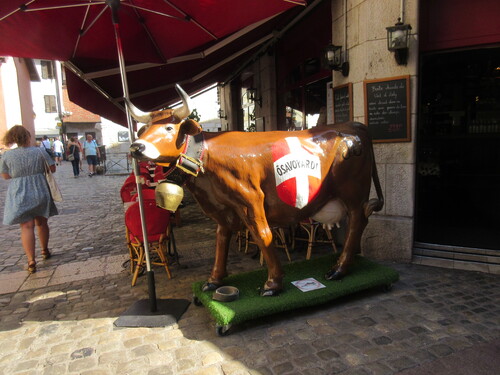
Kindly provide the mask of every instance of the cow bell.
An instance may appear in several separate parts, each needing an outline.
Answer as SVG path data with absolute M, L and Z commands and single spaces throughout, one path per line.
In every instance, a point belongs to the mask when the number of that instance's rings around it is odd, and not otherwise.
M 180 204 L 183 198 L 184 193 L 182 187 L 176 184 L 167 181 L 163 181 L 158 184 L 155 190 L 155 196 L 156 204 L 160 207 L 169 211 L 176 211 Z

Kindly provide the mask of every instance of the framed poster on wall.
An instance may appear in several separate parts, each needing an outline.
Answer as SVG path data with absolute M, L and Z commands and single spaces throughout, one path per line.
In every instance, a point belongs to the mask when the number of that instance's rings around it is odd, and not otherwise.
M 337 86 L 333 88 L 333 101 L 334 123 L 341 123 L 351 121 L 353 120 L 353 114 L 352 91 L 352 83 L 348 83 L 343 85 Z
M 402 76 L 371 80 L 364 80 L 365 118 L 374 142 L 407 142 L 411 141 L 410 104 L 410 76 Z

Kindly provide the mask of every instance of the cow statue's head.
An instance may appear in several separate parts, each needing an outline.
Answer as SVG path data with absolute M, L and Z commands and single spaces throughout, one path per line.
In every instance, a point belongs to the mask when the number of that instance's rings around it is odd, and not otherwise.
M 126 101 L 132 116 L 136 121 L 147 124 L 137 132 L 139 137 L 135 142 L 131 144 L 130 149 L 132 156 L 140 160 L 153 160 L 160 163 L 170 163 L 176 160 L 182 151 L 187 135 L 195 135 L 201 132 L 202 128 L 196 121 L 186 118 L 191 114 L 190 98 L 180 86 L 176 84 L 176 89 L 182 100 L 184 106 L 174 109 L 168 109 L 146 113 L 141 111 L 128 101 Z

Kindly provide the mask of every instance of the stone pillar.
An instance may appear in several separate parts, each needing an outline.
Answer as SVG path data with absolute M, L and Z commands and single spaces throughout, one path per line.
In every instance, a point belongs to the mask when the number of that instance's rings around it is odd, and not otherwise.
M 397 65 L 393 53 L 387 50 L 386 27 L 394 25 L 401 13 L 401 1 L 381 2 L 377 0 L 347 0 L 347 17 L 344 19 L 344 0 L 332 0 L 332 44 L 342 45 L 343 51 L 347 49 L 350 68 L 349 76 L 344 78 L 340 72 L 333 72 L 333 87 L 350 82 L 353 84 L 353 100 L 354 120 L 365 123 L 364 94 L 363 80 L 411 75 L 411 120 L 412 142 L 378 143 L 374 145 L 375 157 L 386 204 L 382 211 L 371 216 L 362 241 L 362 247 L 364 254 L 373 258 L 400 261 L 411 261 L 413 242 L 415 188 L 415 150 L 418 56 L 418 2 L 410 0 L 404 2 L 404 22 L 412 26 L 408 65 Z M 373 185 L 371 195 L 376 196 Z M 345 19 L 347 23 L 347 35 L 345 31 Z
M 267 131 L 278 130 L 277 119 L 277 100 L 276 77 L 275 58 L 274 54 L 268 53 L 261 57 L 259 61 L 258 72 L 259 81 L 258 90 L 262 98 L 262 107 L 256 110 L 257 117 L 262 117 L 264 120 L 264 130 Z

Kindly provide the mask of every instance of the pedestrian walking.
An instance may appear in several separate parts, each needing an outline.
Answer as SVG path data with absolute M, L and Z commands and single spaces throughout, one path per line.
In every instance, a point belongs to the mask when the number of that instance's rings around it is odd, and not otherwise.
M 48 140 L 48 136 L 44 135 L 40 145 L 40 147 L 46 151 L 52 158 L 54 157 L 54 153 L 52 147 L 52 145 L 49 139 Z
M 56 168 L 52 159 L 48 154 L 37 147 L 33 147 L 30 132 L 20 125 L 16 125 L 5 134 L 3 142 L 8 147 L 15 146 L 4 153 L 0 161 L 0 175 L 5 179 L 10 180 L 5 201 L 3 224 L 8 225 L 19 224 L 21 229 L 21 241 L 28 260 L 28 272 L 32 273 L 36 272 L 35 249 L 35 226 L 37 229 L 38 237 L 41 247 L 42 259 L 49 259 L 51 255 L 48 247 L 50 232 L 48 224 L 48 217 L 59 214 L 51 196 L 45 176 L 45 162 L 49 164 L 51 172 L 55 172 Z
M 59 140 L 59 137 L 55 137 L 55 139 L 52 145 L 54 153 L 54 157 L 55 159 L 56 165 L 61 165 L 63 152 L 64 152 L 64 147 L 63 143 Z
M 86 140 L 84 141 L 83 148 L 83 153 L 86 158 L 88 166 L 88 172 L 89 170 L 88 176 L 91 177 L 95 174 L 96 170 L 97 162 L 99 156 L 100 158 L 100 152 L 98 148 L 97 143 L 93 138 L 92 134 L 87 134 Z
M 81 151 L 81 155 L 79 163 L 80 172 L 83 172 L 83 160 L 84 156 L 82 143 L 77 137 L 73 137 L 75 138 L 75 142 L 78 143 Z
M 76 137 L 71 137 L 69 142 L 68 143 L 68 160 L 72 163 L 73 173 L 75 178 L 78 178 L 80 173 L 80 164 L 81 160 L 80 156 L 83 151 L 81 145 L 78 141 Z

